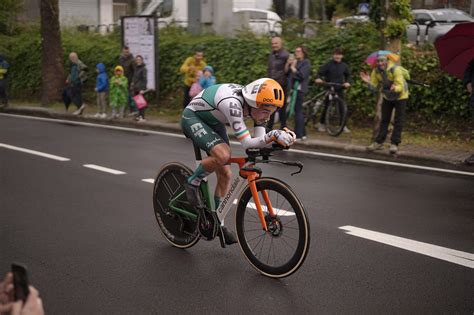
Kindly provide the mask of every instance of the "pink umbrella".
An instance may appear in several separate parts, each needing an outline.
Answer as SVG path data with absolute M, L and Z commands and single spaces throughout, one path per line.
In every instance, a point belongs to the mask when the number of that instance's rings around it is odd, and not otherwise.
M 474 57 L 474 22 L 458 24 L 447 33 L 434 42 L 439 57 L 441 69 L 450 74 L 462 80 L 467 65 Z

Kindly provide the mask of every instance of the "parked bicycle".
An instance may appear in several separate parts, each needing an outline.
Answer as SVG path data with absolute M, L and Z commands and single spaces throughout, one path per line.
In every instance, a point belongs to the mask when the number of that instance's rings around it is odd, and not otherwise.
M 191 169 L 179 162 L 172 162 L 163 166 L 159 172 L 154 184 L 153 202 L 156 219 L 164 236 L 171 245 L 180 248 L 190 248 L 202 238 L 210 241 L 219 236 L 221 245 L 224 249 L 225 245 L 222 233 L 218 233 L 224 219 L 234 205 L 237 204 L 235 223 L 240 248 L 250 264 L 258 271 L 267 277 L 280 278 L 291 275 L 302 265 L 308 252 L 310 241 L 310 229 L 303 205 L 291 188 L 284 182 L 276 178 L 262 177 L 262 170 L 255 165 L 259 163 L 277 163 L 300 168 L 290 175 L 301 173 L 303 165 L 299 162 L 277 160 L 270 157 L 274 151 L 282 150 L 281 146 L 262 149 L 246 149 L 247 157 L 232 157 L 229 162 L 239 165 L 239 171 L 233 180 L 229 191 L 216 210 L 207 180 L 203 180 L 200 187 L 202 198 L 206 205 L 207 209 L 197 210 L 187 201 L 184 187 L 187 177 L 192 174 Z M 194 146 L 196 160 L 202 160 L 199 148 Z
M 337 136 L 341 134 L 347 122 L 347 105 L 343 99 L 339 97 L 338 93 L 335 91 L 335 87 L 343 87 L 343 84 L 326 82 L 321 84 L 328 87 L 326 90 L 318 94 L 311 99 L 303 103 L 303 111 L 305 128 L 310 122 L 316 129 L 317 121 L 317 113 L 322 106 L 326 106 L 327 108 L 324 120 L 327 132 L 332 136 Z

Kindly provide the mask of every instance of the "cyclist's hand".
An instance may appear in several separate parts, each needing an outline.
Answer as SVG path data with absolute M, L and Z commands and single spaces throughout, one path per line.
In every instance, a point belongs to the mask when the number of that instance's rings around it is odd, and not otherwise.
M 283 130 L 293 138 L 293 140 L 291 144 L 293 144 L 295 142 L 296 138 L 296 134 L 288 128 L 286 127 L 284 127 Z
M 286 132 L 282 130 L 272 130 L 265 135 L 265 142 L 268 143 L 275 142 L 280 145 L 284 147 L 288 147 L 292 144 L 293 144 L 294 140 L 293 136 L 289 133 Z
M 316 85 L 317 84 L 323 84 L 324 82 L 322 79 L 318 78 L 315 80 Z
M 346 82 L 344 84 L 343 82 L 343 87 L 347 89 L 351 86 L 350 83 Z

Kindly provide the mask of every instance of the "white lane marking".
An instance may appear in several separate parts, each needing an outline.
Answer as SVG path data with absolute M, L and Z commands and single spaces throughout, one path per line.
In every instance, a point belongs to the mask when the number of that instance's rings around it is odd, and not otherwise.
M 150 178 L 146 179 L 142 179 L 143 182 L 154 184 L 154 179 L 153 178 Z
M 430 171 L 448 173 L 461 175 L 474 176 L 474 172 L 457 171 L 455 170 L 445 169 L 430 167 L 423 166 L 412 164 L 400 163 L 381 160 L 362 158 L 355 157 L 349 156 L 344 156 L 332 154 L 317 152 L 312 152 L 295 149 L 290 149 L 290 152 L 300 153 L 310 155 L 335 158 L 368 163 L 395 166 L 407 168 L 418 169 Z
M 347 232 L 344 233 L 351 235 L 382 243 L 435 258 L 453 263 L 474 269 L 474 254 L 464 252 L 422 242 L 412 240 L 387 234 L 351 226 L 342 226 L 338 228 Z
M 100 166 L 93 164 L 84 164 L 83 166 L 87 168 L 89 168 L 104 172 L 116 175 L 121 175 L 126 174 L 125 172 L 113 169 Z
M 279 216 L 295 216 L 295 213 L 277 208 L 273 208 L 274 212 Z M 247 205 L 247 207 L 255 210 L 257 209 L 255 203 L 249 202 Z M 268 208 L 264 205 L 262 205 L 262 208 L 263 212 L 268 212 L 267 209 Z M 233 203 L 235 206 L 238 202 L 238 200 L 236 199 L 234 199 Z
M 289 152 L 315 156 L 328 157 L 339 159 L 362 162 L 366 163 L 379 164 L 402 167 L 437 172 L 453 174 L 459 175 L 474 176 L 474 172 L 469 172 L 446 169 L 422 166 L 421 165 L 401 163 L 373 159 L 361 158 L 350 156 L 333 154 L 295 149 L 290 149 Z M 60 122 L 99 128 L 119 130 L 135 132 L 161 135 L 179 138 L 185 138 L 184 135 L 174 133 L 154 131 L 149 130 L 112 126 L 98 124 L 79 122 L 57 119 L 37 117 L 0 113 L 0 116 L 14 117 L 18 118 L 54 122 Z M 233 141 L 229 142 L 234 145 L 239 145 L 241 142 Z
M 70 161 L 70 159 L 68 158 L 63 157 L 46 153 L 38 151 L 28 149 L 14 146 L 2 143 L 0 143 L 0 147 L 13 150 L 22 152 L 47 158 L 59 161 Z
M 18 118 L 26 119 L 43 121 L 52 122 L 57 122 L 69 124 L 86 126 L 91 127 L 116 130 L 127 131 L 138 133 L 145 133 L 161 135 L 180 138 L 185 138 L 185 136 L 180 134 L 165 132 L 155 131 L 143 129 L 131 128 L 115 126 L 96 124 L 92 123 L 80 122 L 73 121 L 60 119 L 48 118 L 29 116 L 25 116 L 21 115 L 0 113 L 0 116 L 8 116 Z

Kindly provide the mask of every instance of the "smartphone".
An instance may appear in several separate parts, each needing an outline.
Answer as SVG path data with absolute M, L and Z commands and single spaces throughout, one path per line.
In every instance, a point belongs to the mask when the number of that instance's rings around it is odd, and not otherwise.
M 27 269 L 25 265 L 17 263 L 12 263 L 11 268 L 13 275 L 14 293 L 14 297 L 15 301 L 21 300 L 26 301 L 29 294 L 29 285 Z
M 290 60 L 294 60 L 295 58 L 294 54 L 292 53 L 290 53 L 289 58 Z

